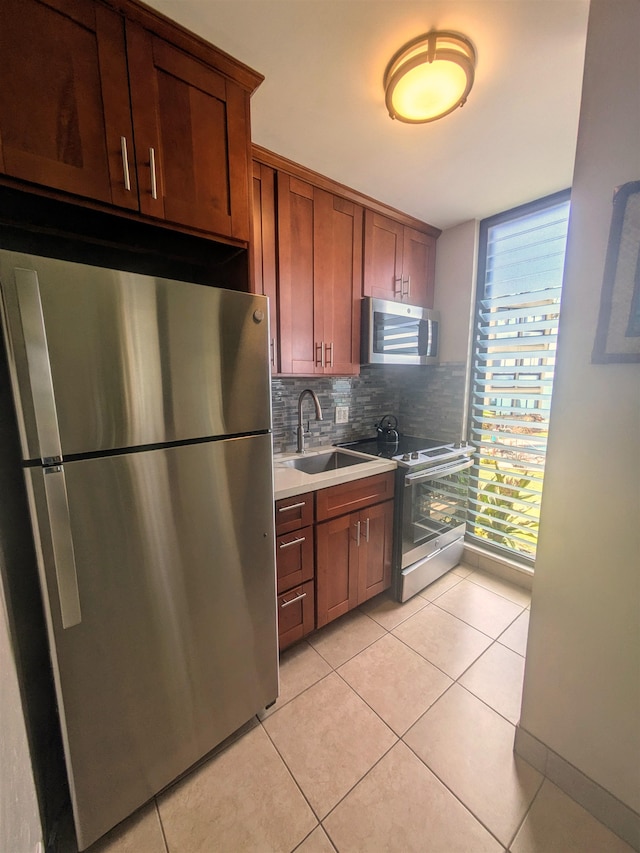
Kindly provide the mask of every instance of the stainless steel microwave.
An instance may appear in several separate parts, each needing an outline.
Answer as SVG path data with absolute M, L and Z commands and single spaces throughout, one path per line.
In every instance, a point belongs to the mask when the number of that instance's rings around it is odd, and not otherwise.
M 425 365 L 438 363 L 438 350 L 440 317 L 437 311 L 397 302 L 370 297 L 364 297 L 362 308 L 361 364 L 400 364 Z

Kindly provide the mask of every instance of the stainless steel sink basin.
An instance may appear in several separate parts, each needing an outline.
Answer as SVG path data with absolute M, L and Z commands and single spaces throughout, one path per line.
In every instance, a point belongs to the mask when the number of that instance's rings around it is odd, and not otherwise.
M 365 463 L 372 460 L 360 457 L 339 451 L 332 451 L 326 453 L 307 456 L 302 456 L 298 458 L 288 460 L 278 463 L 283 466 L 291 467 L 309 474 L 317 474 L 342 468 Z

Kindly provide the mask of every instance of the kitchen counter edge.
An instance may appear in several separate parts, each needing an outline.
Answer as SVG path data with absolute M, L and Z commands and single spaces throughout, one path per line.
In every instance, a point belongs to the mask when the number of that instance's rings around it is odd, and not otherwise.
M 290 497 L 307 492 L 315 491 L 377 474 L 395 470 L 397 466 L 395 461 L 353 451 L 348 451 L 340 450 L 370 461 L 359 464 L 318 474 L 310 474 L 278 464 L 297 457 L 297 453 L 274 454 L 274 500 Z M 335 446 L 325 446 L 310 448 L 304 455 L 311 456 L 336 450 Z

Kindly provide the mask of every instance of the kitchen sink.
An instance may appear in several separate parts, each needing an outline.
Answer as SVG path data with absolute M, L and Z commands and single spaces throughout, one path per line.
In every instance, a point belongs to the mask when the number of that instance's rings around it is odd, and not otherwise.
M 332 451 L 325 453 L 301 457 L 288 460 L 278 463 L 282 466 L 294 468 L 308 474 L 318 474 L 355 465 L 366 463 L 372 460 L 339 451 Z

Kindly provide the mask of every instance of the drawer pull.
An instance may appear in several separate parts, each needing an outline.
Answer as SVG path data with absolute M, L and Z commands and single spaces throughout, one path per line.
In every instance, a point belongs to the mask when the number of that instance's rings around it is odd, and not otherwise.
M 291 541 L 285 542 L 280 543 L 278 547 L 281 549 L 287 548 L 294 545 L 305 542 L 307 537 L 301 537 L 295 539 Z
M 124 186 L 126 191 L 131 191 L 130 175 L 128 159 L 127 145 L 127 141 L 125 137 L 121 135 L 121 154 L 123 167 L 124 181 Z
M 304 501 L 299 503 L 298 503 L 284 507 L 280 507 L 278 508 L 278 512 L 284 512 L 299 508 L 306 506 L 306 502 Z
M 153 147 L 150 147 L 149 150 L 150 166 L 151 188 L 151 195 L 154 200 L 158 199 L 156 170 L 155 151 Z
M 284 608 L 306 597 L 308 593 L 302 592 L 297 595 L 292 599 L 288 601 L 283 601 L 280 605 L 281 608 Z

